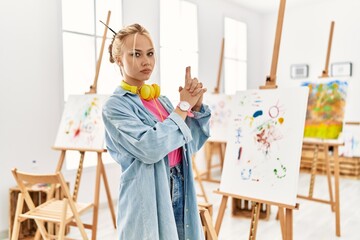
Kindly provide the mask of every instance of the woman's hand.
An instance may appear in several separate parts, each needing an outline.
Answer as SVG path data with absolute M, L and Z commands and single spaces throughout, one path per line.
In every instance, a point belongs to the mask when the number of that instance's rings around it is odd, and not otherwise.
M 180 95 L 180 99 L 183 101 L 187 101 L 191 104 L 192 110 L 196 111 L 200 111 L 203 99 L 203 94 L 208 90 L 205 88 L 203 88 L 203 83 L 199 82 L 197 78 L 191 78 L 191 69 L 190 67 L 186 67 L 185 82 L 185 90 L 184 88 L 180 86 L 179 89 Z M 188 101 L 188 100 L 182 99 L 181 98 L 182 92 L 184 95 L 184 91 L 187 91 L 192 97 L 196 97 L 197 101 L 193 104 Z

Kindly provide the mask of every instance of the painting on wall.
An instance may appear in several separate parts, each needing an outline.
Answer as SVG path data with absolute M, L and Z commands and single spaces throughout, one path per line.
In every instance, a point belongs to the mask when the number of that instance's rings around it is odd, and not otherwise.
M 85 95 L 70 95 L 64 109 L 54 146 L 56 148 L 74 149 L 97 150 L 103 150 L 104 146 L 105 128 L 102 119 L 102 107 L 108 96 L 104 95 L 90 94 Z
M 309 87 L 309 95 L 304 136 L 308 137 L 326 139 L 337 139 L 342 130 L 347 91 L 348 86 L 347 81 L 333 80 L 325 80 L 327 81 L 311 82 L 306 82 L 301 85 Z
M 227 142 L 228 133 L 228 129 L 231 113 L 231 107 L 232 96 L 224 94 L 206 94 L 204 100 L 211 110 L 210 127 L 210 135 L 209 141 L 222 142 Z
M 232 106 L 233 110 L 229 124 L 229 133 L 220 187 L 220 191 L 237 195 L 250 200 L 258 200 L 295 206 L 297 193 L 299 171 L 308 93 L 308 87 L 298 87 L 296 88 L 261 90 L 252 90 L 239 92 L 233 97 Z

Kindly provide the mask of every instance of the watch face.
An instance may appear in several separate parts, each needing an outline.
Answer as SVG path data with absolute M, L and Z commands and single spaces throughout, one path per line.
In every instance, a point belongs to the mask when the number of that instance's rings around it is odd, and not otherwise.
M 181 101 L 179 105 L 180 109 L 183 111 L 188 111 L 190 107 L 190 104 L 189 103 L 185 101 Z

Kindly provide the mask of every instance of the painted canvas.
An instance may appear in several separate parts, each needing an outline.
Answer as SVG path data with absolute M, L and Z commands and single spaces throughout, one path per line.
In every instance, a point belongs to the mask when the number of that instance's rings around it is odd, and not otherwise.
M 314 82 L 306 82 L 301 85 L 308 86 L 310 90 L 309 95 L 304 136 L 306 137 L 310 137 L 326 139 L 337 139 L 342 130 L 343 120 L 344 116 L 347 90 L 348 85 L 346 81 L 333 80 L 320 81 Z
M 344 146 L 339 147 L 339 154 L 344 156 L 347 157 L 360 157 L 360 125 L 347 125 L 345 124 L 340 138 L 344 141 Z
M 232 96 L 224 94 L 206 94 L 205 97 L 204 102 L 208 105 L 211 110 L 210 127 L 210 135 L 209 141 L 220 142 L 227 142 L 228 133 L 228 129 L 231 113 L 231 106 Z
M 66 102 L 62 117 L 55 142 L 54 147 L 60 148 L 73 149 L 104 150 L 104 140 L 105 130 L 102 119 L 102 107 L 108 96 L 106 95 L 88 94 L 86 95 L 70 95 L 67 102 Z
M 233 112 L 230 123 L 230 132 L 228 138 L 224 164 L 221 180 L 220 191 L 237 195 L 252 200 L 258 200 L 295 206 L 296 201 L 299 171 L 308 93 L 308 87 L 298 87 L 296 88 L 261 90 L 251 90 L 239 92 L 234 96 L 232 103 Z

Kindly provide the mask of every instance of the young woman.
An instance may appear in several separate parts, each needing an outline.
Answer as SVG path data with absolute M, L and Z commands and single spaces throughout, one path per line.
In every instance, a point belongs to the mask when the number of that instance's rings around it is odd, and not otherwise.
M 168 99 L 160 94 L 160 86 L 144 84 L 150 77 L 155 65 L 154 47 L 150 36 L 147 30 L 139 24 L 133 24 L 122 29 L 115 35 L 112 43 L 109 47 L 110 62 L 115 63 L 120 67 L 122 78 L 119 82 L 119 86 L 103 107 L 103 118 L 106 129 L 106 139 L 107 149 L 116 162 L 121 165 L 122 173 L 120 181 L 117 222 L 120 240 L 154 240 L 158 239 L 163 240 L 187 239 L 196 240 L 204 239 L 202 228 L 199 215 L 192 171 L 191 157 L 193 153 L 200 149 L 209 136 L 210 109 L 202 103 L 202 97 L 206 90 L 196 78 L 191 78 L 190 67 L 186 67 L 184 87 L 179 87 L 180 101 L 179 105 L 174 108 Z

